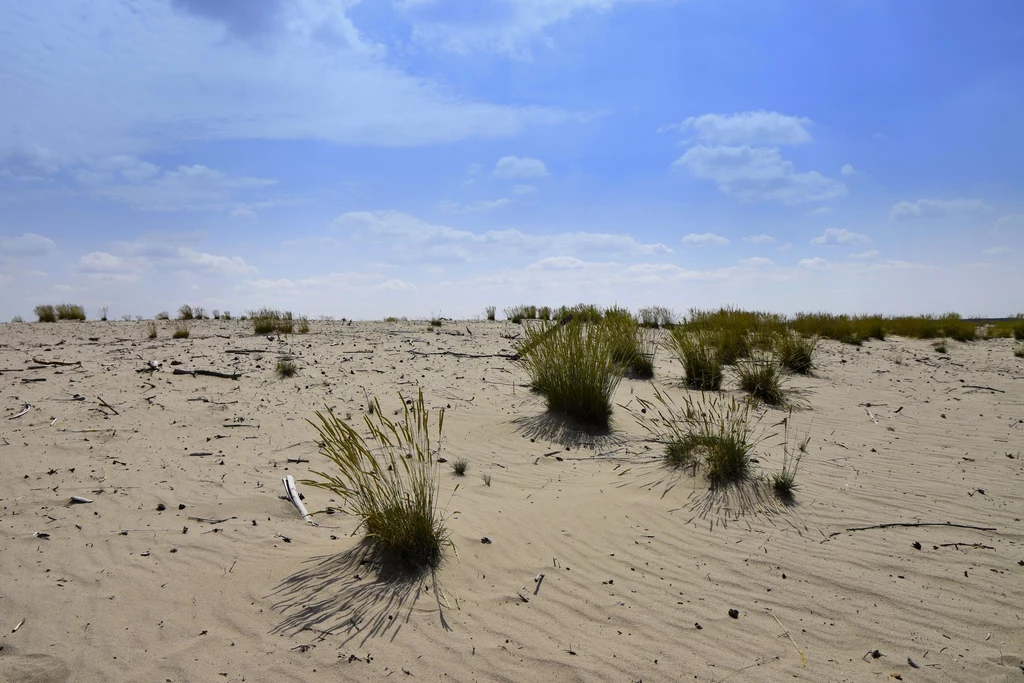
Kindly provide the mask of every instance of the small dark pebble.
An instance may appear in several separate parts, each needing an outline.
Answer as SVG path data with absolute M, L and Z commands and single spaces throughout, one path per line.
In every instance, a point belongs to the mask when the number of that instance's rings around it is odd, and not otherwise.
M 184 504 L 179 504 L 178 507 L 179 510 L 184 510 L 186 507 L 186 505 Z
M 915 541 L 912 545 L 915 549 L 919 550 L 923 547 L 922 546 L 920 543 L 920 542 Z
M 886 656 L 877 649 L 874 650 L 870 652 L 870 656 L 871 655 L 873 659 L 877 659 L 881 657 Z
M 695 628 L 698 630 L 702 630 L 703 627 L 702 626 L 698 621 L 696 624 L 695 622 Z
M 162 503 L 161 503 L 157 505 L 157 511 L 162 511 L 166 510 L 166 505 Z
M 481 539 L 481 543 L 484 544 L 490 544 L 493 542 L 487 537 L 482 537 Z
M 739 611 L 735 609 L 730 609 L 728 613 L 730 617 L 734 619 L 738 619 L 739 613 Z
M 449 461 L 445 458 L 441 457 L 440 456 L 437 460 L 438 463 L 446 463 Z

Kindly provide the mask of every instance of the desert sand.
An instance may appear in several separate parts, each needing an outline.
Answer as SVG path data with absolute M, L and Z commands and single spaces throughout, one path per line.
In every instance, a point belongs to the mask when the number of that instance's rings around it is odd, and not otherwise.
M 791 379 L 808 406 L 792 414 L 791 433 L 811 436 L 797 479 L 796 504 L 786 508 L 757 487 L 713 493 L 702 479 L 669 470 L 628 409 L 653 392 L 650 382 L 625 379 L 618 387 L 611 435 L 587 438 L 545 418 L 543 399 L 525 388 L 526 374 L 507 355 L 518 327 L 498 322 L 447 323 L 431 332 L 425 322 L 315 322 L 311 334 L 268 340 L 240 321 L 200 321 L 186 340 L 171 340 L 168 322 L 150 342 L 143 322 L 0 324 L 0 681 L 337 681 L 341 680 L 554 681 L 1022 681 L 1024 673 L 1024 360 L 1013 357 L 1010 339 L 950 344 L 944 355 L 924 341 L 893 339 L 854 347 L 822 342 L 814 376 Z M 284 497 L 283 476 L 327 467 L 307 418 L 327 405 L 359 422 L 371 396 L 392 412 L 421 386 L 430 407 L 446 409 L 442 457 L 469 459 L 465 478 L 442 465 L 441 486 L 455 548 L 437 573 L 412 583 L 386 583 L 359 562 L 357 520 L 345 514 L 319 515 L 311 527 Z M 655 383 L 677 399 L 683 395 L 679 362 L 659 350 Z M 780 436 L 762 444 L 756 466 L 769 474 L 781 466 Z M 311 512 L 333 504 L 328 493 L 299 484 Z M 282 381 L 273 370 L 282 353 L 296 357 L 300 374 Z M 238 379 L 171 374 L 176 367 L 241 374 Z M 873 525 L 948 522 L 965 526 L 898 526 L 849 531 Z M 787 413 L 768 409 L 759 424 L 768 430 Z M 155 373 L 136 372 L 152 359 L 163 364 Z M 740 395 L 730 377 L 726 393 Z

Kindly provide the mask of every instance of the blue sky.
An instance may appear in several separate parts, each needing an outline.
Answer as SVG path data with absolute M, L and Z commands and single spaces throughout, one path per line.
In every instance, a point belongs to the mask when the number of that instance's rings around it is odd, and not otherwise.
M 57 0 L 49 3 L 0 0 L 0 317 L 25 316 L 39 303 L 75 302 L 116 316 L 174 310 L 183 302 L 236 313 L 268 304 L 316 317 L 479 316 L 486 305 L 596 303 L 685 309 L 729 304 L 775 311 L 1008 314 L 1024 310 L 1018 263 L 1024 246 L 1024 4 L 1017 0 L 775 0 Z

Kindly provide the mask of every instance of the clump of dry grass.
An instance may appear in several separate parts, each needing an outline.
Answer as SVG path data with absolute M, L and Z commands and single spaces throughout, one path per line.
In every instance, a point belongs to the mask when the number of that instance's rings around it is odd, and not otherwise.
M 253 326 L 254 334 L 267 334 L 275 332 L 282 334 L 289 334 L 293 333 L 294 327 L 294 321 L 291 311 L 281 311 L 267 307 L 258 309 L 247 312 L 248 317 L 251 321 Z
M 437 456 L 440 450 L 444 411 L 439 411 L 436 424 L 431 424 L 430 414 L 420 390 L 417 400 L 410 405 L 403 400 L 403 418 L 391 422 L 378 407 L 363 419 L 369 434 L 369 442 L 351 426 L 340 419 L 328 408 L 326 413 L 316 412 L 317 422 L 310 422 L 318 432 L 322 452 L 336 468 L 330 473 L 315 471 L 317 478 L 303 483 L 326 490 L 343 501 L 348 510 L 360 519 L 369 541 L 382 559 L 414 571 L 437 567 L 443 559 L 445 547 L 451 545 L 444 512 L 438 504 L 439 481 Z
M 574 319 L 564 324 L 543 322 L 526 325 L 524 337 L 517 345 L 519 360 L 531 378 L 532 386 L 544 394 L 549 411 L 569 417 L 587 427 L 599 429 L 607 429 L 612 411 L 612 396 L 622 376 L 622 364 L 615 359 L 615 337 L 606 325 L 581 323 Z
M 690 331 L 683 327 L 672 327 L 667 343 L 668 347 L 677 357 L 683 365 L 685 382 L 688 387 L 702 391 L 720 391 L 723 378 L 723 368 L 719 355 L 716 334 L 706 330 Z
M 299 334 L 308 334 L 310 331 L 310 324 L 307 316 L 299 316 L 296 331 Z
M 713 488 L 739 482 L 751 477 L 751 459 L 756 448 L 768 435 L 754 433 L 759 418 L 752 423 L 750 417 L 752 402 L 701 393 L 699 399 L 686 395 L 682 408 L 655 387 L 654 401 L 637 399 L 641 407 L 641 414 L 633 413 L 640 425 L 665 445 L 665 459 L 668 466 L 703 472 Z
M 750 393 L 753 397 L 770 405 L 781 406 L 786 402 L 786 394 L 784 388 L 784 377 L 782 365 L 772 357 L 767 355 L 762 355 L 741 363 L 737 366 L 737 370 L 741 389 Z
M 147 327 L 147 336 L 149 340 L 156 339 L 158 335 L 158 331 L 157 326 L 155 321 L 149 321 Z
M 798 374 L 809 375 L 813 367 L 813 357 L 818 341 L 817 337 L 804 337 L 789 330 L 785 330 L 776 335 L 773 348 L 775 354 L 779 362 L 786 370 Z
M 59 304 L 54 307 L 57 320 L 86 320 L 85 308 L 77 304 Z
M 53 305 L 45 304 L 40 304 L 35 307 L 34 312 L 38 319 L 38 322 L 57 322 L 57 315 Z
M 298 371 L 297 365 L 293 360 L 283 359 L 276 362 L 275 371 L 280 378 L 294 377 Z
M 172 338 L 179 339 L 188 338 L 190 335 L 190 329 L 187 320 L 179 320 L 174 323 Z

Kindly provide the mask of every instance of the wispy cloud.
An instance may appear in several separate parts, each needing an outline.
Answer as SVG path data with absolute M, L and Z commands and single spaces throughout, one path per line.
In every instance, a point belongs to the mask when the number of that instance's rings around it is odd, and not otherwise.
M 890 220 L 896 221 L 954 213 L 971 213 L 992 210 L 990 206 L 981 200 L 977 199 L 956 199 L 950 200 L 928 199 L 920 199 L 915 202 L 902 201 L 892 206 L 889 213 Z
M 825 230 L 823 234 L 810 240 L 810 244 L 821 245 L 843 245 L 866 244 L 871 243 L 871 239 L 866 235 L 853 232 L 845 229 L 830 228 Z
M 709 232 L 710 233 L 696 234 L 692 233 L 687 235 L 682 238 L 682 243 L 692 246 L 723 246 L 727 245 L 731 242 L 725 237 Z
M 533 178 L 547 176 L 548 172 L 546 165 L 542 160 L 528 157 L 506 156 L 498 159 L 493 173 L 496 177 L 510 179 Z
M 490 211 L 502 207 L 507 206 L 510 201 L 506 198 L 500 198 L 495 200 L 477 200 L 463 204 L 451 201 L 443 201 L 439 203 L 439 208 L 446 212 L 458 214 L 474 213 Z
M 758 244 L 763 244 L 775 242 L 774 237 L 766 234 L 760 234 L 758 235 L 749 235 L 742 238 L 743 241 Z
M 52 239 L 35 233 L 24 233 L 20 235 L 9 237 L 0 236 L 0 257 L 18 258 L 45 256 L 56 251 L 56 244 Z
M 794 145 L 810 142 L 812 138 L 807 128 L 812 124 L 811 119 L 781 114 L 777 112 L 760 110 L 727 115 L 717 114 L 706 114 L 688 118 L 677 124 L 668 124 L 659 128 L 659 132 L 680 131 L 684 133 L 691 132 L 701 141 L 713 145 L 741 145 L 764 146 Z

